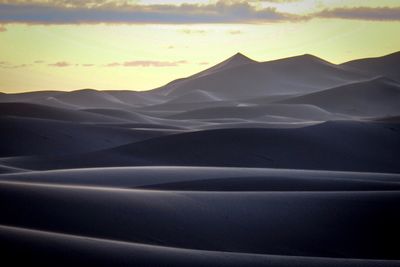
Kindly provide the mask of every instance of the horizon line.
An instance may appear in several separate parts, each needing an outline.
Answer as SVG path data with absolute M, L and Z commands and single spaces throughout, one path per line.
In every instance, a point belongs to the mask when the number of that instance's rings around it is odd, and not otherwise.
M 309 53 L 300 54 L 292 56 L 284 57 L 276 59 L 269 60 L 263 61 L 258 61 L 251 58 L 241 52 L 237 52 L 233 55 L 220 62 L 216 63 L 210 67 L 209 67 L 198 72 L 197 73 L 210 69 L 219 64 L 236 56 L 240 55 L 245 57 L 259 64 L 278 61 L 288 59 L 307 56 L 313 57 L 324 61 L 333 65 L 339 66 L 347 63 L 360 60 L 380 58 L 390 56 L 395 54 L 400 53 L 400 50 L 379 56 L 357 58 L 340 63 L 336 64 L 322 58 Z M 176 78 L 160 86 L 154 88 L 142 90 L 124 89 L 108 89 L 86 88 L 82 88 L 67 90 L 49 89 L 51 90 L 37 90 L 17 92 L 13 93 L 8 93 L 0 90 L 0 94 L 5 94 L 10 95 L 39 92 L 71 92 L 87 90 L 99 91 L 103 92 L 110 91 L 122 91 L 139 92 L 137 93 L 144 92 L 148 92 L 164 86 L 176 80 L 180 79 L 184 79 L 196 74 L 195 73 L 185 77 Z

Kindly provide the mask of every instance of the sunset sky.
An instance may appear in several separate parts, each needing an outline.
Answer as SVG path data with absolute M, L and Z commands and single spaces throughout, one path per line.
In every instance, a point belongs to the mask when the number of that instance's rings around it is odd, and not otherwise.
M 18 92 L 38 90 L 74 90 L 83 88 L 147 90 L 160 86 L 176 78 L 184 77 L 209 67 L 239 52 L 259 61 L 264 61 L 308 53 L 321 57 L 334 63 L 341 63 L 352 59 L 385 55 L 400 50 L 400 0 L 264 0 L 240 1 L 230 0 L 210 1 L 192 0 L 170 1 L 93 0 L 89 1 L 69 0 L 0 0 L 0 92 Z

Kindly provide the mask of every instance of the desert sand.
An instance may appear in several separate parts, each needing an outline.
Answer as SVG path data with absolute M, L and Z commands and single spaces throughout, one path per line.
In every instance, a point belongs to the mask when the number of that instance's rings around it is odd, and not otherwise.
M 396 244 L 400 237 L 400 71 L 399 52 L 387 56 L 357 60 L 337 65 L 311 55 L 305 55 L 265 62 L 257 62 L 239 53 L 208 69 L 145 92 L 84 89 L 69 92 L 45 91 L 14 94 L 0 94 L 0 208 L 0 244 L 3 261 L 18 266 L 343 266 L 400 266 L 400 252 Z

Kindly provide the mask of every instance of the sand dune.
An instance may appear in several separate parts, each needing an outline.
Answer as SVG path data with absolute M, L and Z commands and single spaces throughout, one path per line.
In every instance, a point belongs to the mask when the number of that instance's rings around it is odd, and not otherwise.
M 341 66 L 345 67 L 352 70 L 358 70 L 363 72 L 369 75 L 380 76 L 385 76 L 394 80 L 400 83 L 400 74 L 398 70 L 400 67 L 400 52 L 396 52 L 385 56 L 373 58 L 359 59 L 344 63 Z
M 173 119 L 200 119 L 233 118 L 251 119 L 256 118 L 265 117 L 265 115 L 270 116 L 279 116 L 297 119 L 314 120 L 325 120 L 339 118 L 339 116 L 336 116 L 322 109 L 312 105 L 302 105 L 268 104 L 269 105 L 249 106 L 223 107 L 218 107 L 203 109 L 193 110 L 172 115 L 167 117 Z
M 400 196 L 398 192 L 367 191 L 363 192 L 267 192 L 210 192 L 131 190 L 113 188 L 52 185 L 33 183 L 0 182 L 1 193 L 0 200 L 2 211 L 1 224 L 32 229 L 154 245 L 158 245 L 192 249 L 264 254 L 379 259 L 398 259 L 397 249 L 390 245 L 400 237 L 398 226 L 400 217 L 396 211 Z
M 158 104 L 162 103 L 165 101 L 163 96 L 149 92 L 121 91 L 116 90 L 114 91 L 100 91 L 92 89 L 82 89 L 69 92 L 55 91 L 43 91 L 22 93 L 10 94 L 0 94 L 0 103 L 17 102 L 31 103 L 57 107 L 73 109 L 88 108 L 126 108 Z
M 331 112 L 362 116 L 391 116 L 400 114 L 400 84 L 392 80 L 383 77 L 379 77 L 369 81 L 354 83 L 326 90 L 281 101 L 280 103 L 293 104 L 308 104 L 317 106 Z
M 13 173 L 0 175 L 0 181 L 39 183 L 61 185 L 94 186 L 122 188 L 143 188 L 164 190 L 214 191 L 367 191 L 396 190 L 400 188 L 400 175 L 396 174 L 324 171 L 277 169 L 247 168 L 207 167 L 157 167 L 122 167 L 60 170 L 44 171 L 31 171 L 23 173 Z
M 198 91 L 193 91 L 182 95 L 172 99 L 167 102 L 168 104 L 173 103 L 189 103 L 206 102 L 220 101 L 224 100 L 220 98 L 212 94 L 212 93 L 200 90 L 196 90 Z
M 380 58 L 359 60 L 338 65 L 307 55 L 266 62 L 256 62 L 239 53 L 212 67 L 151 91 L 100 91 L 89 89 L 66 92 L 50 91 L 0 95 L 0 234 L 1 264 L 20 266 L 273 266 L 281 267 L 304 266 L 400 266 L 400 257 L 396 243 L 400 236 L 400 216 L 398 209 L 400 202 L 400 91 L 397 53 Z
M 64 92 L 56 91 L 33 91 L 35 92 L 16 93 L 4 94 L 0 94 L 0 101 L 1 103 L 6 102 L 27 102 L 31 101 L 33 102 L 39 99 L 41 99 L 55 96 L 56 95 L 63 93 Z
M 0 165 L 0 174 L 16 173 L 20 172 L 29 171 L 25 169 L 12 167 L 4 165 Z
M 369 118 L 370 120 L 378 122 L 391 123 L 400 123 L 400 116 L 389 116 L 385 117 L 377 117 Z
M 295 93 L 304 93 L 316 91 L 329 87 L 341 85 L 353 81 L 358 81 L 363 79 L 367 76 L 362 75 L 357 72 L 353 72 L 329 63 L 310 55 L 305 55 L 297 57 L 268 62 L 245 64 L 226 69 L 206 75 L 198 77 L 190 77 L 182 81 L 161 87 L 157 91 L 168 95 L 172 97 L 182 95 L 194 90 L 201 90 L 207 92 L 211 92 L 217 97 L 224 99 L 250 98 L 253 96 L 264 96 L 276 94 Z
M 83 265 L 108 266 L 125 266 L 130 263 L 139 266 L 264 266 L 284 267 L 291 266 L 307 267 L 320 266 L 343 266 L 390 267 L 399 266 L 399 261 L 387 260 L 376 260 L 333 258 L 285 256 L 224 252 L 186 249 L 149 245 L 96 238 L 41 231 L 23 228 L 4 226 L 0 226 L 0 239 L 8 245 L 1 249 L 4 253 L 3 260 L 17 265 L 24 264 L 37 264 L 41 266 L 60 266 Z M 20 257 L 21 253 L 25 257 Z
M 89 89 L 83 89 L 75 91 L 72 92 L 68 92 L 56 95 L 54 98 L 63 103 L 69 104 L 83 108 L 118 108 L 123 107 L 127 108 L 131 106 L 123 102 L 119 99 L 105 92 Z
M 66 121 L 77 122 L 110 122 L 108 123 L 117 122 L 127 122 L 124 120 L 120 119 L 97 114 L 94 114 L 61 108 L 57 108 L 48 106 L 29 103 L 0 103 L 0 117 L 11 116 L 33 118 L 47 119 L 54 120 Z
M 253 60 L 239 52 L 222 62 L 216 65 L 198 73 L 191 76 L 189 77 L 191 78 L 195 78 L 212 74 L 225 70 L 236 67 L 244 65 L 258 63 L 257 61 Z
M 0 134 L 1 141 L 0 144 L 0 157 L 7 157 L 27 155 L 57 155 L 64 154 L 79 153 L 114 147 L 117 146 L 163 135 L 172 133 L 174 132 L 154 129 L 148 131 L 128 129 L 120 127 L 101 126 L 49 120 L 12 117 L 0 117 L 0 123 L 2 127 Z
M 162 103 L 167 100 L 161 95 L 155 93 L 151 91 L 138 92 L 130 91 L 124 91 L 113 90 L 109 91 L 103 91 L 110 95 L 129 105 L 131 105 L 136 107 L 141 106 L 153 105 Z
M 173 81 L 169 83 L 165 86 L 159 87 L 151 91 L 163 95 L 167 95 L 178 88 L 188 83 L 197 78 L 210 75 L 226 70 L 240 66 L 245 65 L 259 63 L 251 59 L 240 53 L 238 53 L 224 61 L 216 65 L 205 70 L 185 78 L 178 79 Z
M 3 164 L 18 167 L 24 166 L 30 169 L 52 169 L 86 167 L 132 166 L 160 165 L 177 166 L 220 166 L 261 167 L 332 170 L 342 170 L 384 172 L 399 172 L 399 154 L 400 141 L 398 136 L 399 126 L 391 124 L 337 121 L 325 123 L 314 126 L 292 129 L 273 129 L 261 128 L 208 130 L 185 133 L 156 138 L 105 150 L 85 154 L 51 157 L 27 157 L 0 159 Z
M 114 109 L 109 108 L 105 109 L 81 109 L 81 111 L 83 111 L 91 113 L 104 115 L 110 117 L 114 117 L 119 119 L 123 119 L 139 123 L 150 123 L 152 119 L 151 117 L 136 112 L 124 110 L 122 109 Z
M 146 114 L 156 114 L 157 116 L 164 117 L 182 112 L 198 109 L 213 107 L 237 106 L 241 102 L 237 101 L 222 101 L 224 100 L 213 101 L 189 102 L 190 100 L 185 100 L 181 102 L 179 101 L 175 101 L 173 100 L 157 105 L 143 107 L 138 110 L 141 112 L 146 112 Z M 180 96 L 176 99 L 180 100 Z M 197 94 L 194 91 L 193 94 Z M 181 96 L 184 98 L 186 96 Z

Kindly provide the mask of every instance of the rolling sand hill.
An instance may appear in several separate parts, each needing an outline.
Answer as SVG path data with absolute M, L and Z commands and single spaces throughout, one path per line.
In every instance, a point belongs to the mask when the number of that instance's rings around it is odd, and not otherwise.
M 389 267 L 400 266 L 400 255 L 396 243 L 400 236 L 400 113 L 398 53 L 374 59 L 363 59 L 336 65 L 310 55 L 306 55 L 266 62 L 257 62 L 239 53 L 210 68 L 147 92 L 81 90 L 66 92 L 49 91 L 14 94 L 0 94 L 0 235 L 1 263 L 16 266 L 204 266 L 337 267 Z
M 342 64 L 341 66 L 345 67 L 352 70 L 358 70 L 363 72 L 369 75 L 380 76 L 385 76 L 394 80 L 400 83 L 400 75 L 398 70 L 400 67 L 400 52 L 396 52 L 385 56 L 372 58 L 360 59 L 347 62 Z
M 399 158 L 400 144 L 399 133 L 400 129 L 399 125 L 358 122 L 330 122 L 314 126 L 290 129 L 275 129 L 257 128 L 205 130 L 159 137 L 114 148 L 77 155 L 43 157 L 14 157 L 0 160 L 1 164 L 17 167 L 25 167 L 38 170 L 70 168 L 153 165 L 186 166 L 225 166 L 289 168 L 297 169 L 338 170 L 371 171 L 376 172 L 400 172 Z
M 29 155 L 55 155 L 88 152 L 117 146 L 163 135 L 164 134 L 171 134 L 172 130 L 142 130 L 130 129 L 123 127 L 115 127 L 86 124 L 79 124 L 68 122 L 39 119 L 8 117 L 0 118 L 0 123 L 2 127 L 0 134 L 0 138 L 4 141 L 0 143 L 0 157 L 7 157 Z
M 61 108 L 58 108 L 42 105 L 27 103 L 0 103 L 0 117 L 10 116 L 13 117 L 20 117 L 33 118 L 55 120 L 61 121 L 82 122 L 102 123 L 122 122 L 126 121 L 122 119 L 95 114 L 94 114 Z
M 383 77 L 379 77 L 372 80 L 350 84 L 314 93 L 280 101 L 280 103 L 301 104 L 307 104 L 314 105 L 331 112 L 361 116 L 392 116 L 400 113 L 400 84 L 392 80 Z

